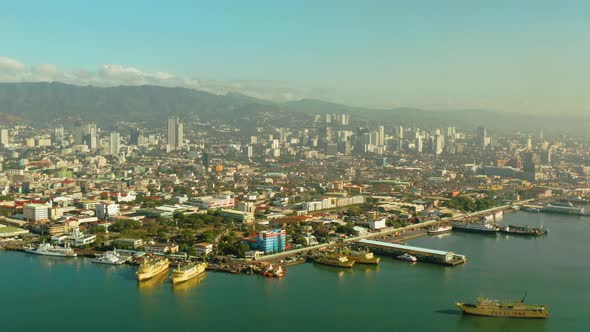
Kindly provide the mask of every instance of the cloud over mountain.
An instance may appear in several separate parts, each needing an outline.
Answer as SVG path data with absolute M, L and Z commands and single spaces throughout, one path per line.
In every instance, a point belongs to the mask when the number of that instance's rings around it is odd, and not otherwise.
M 247 80 L 225 81 L 202 80 L 178 76 L 171 73 L 158 71 L 154 72 L 145 71 L 135 67 L 116 64 L 105 64 L 94 70 L 81 69 L 70 72 L 63 71 L 53 64 L 42 64 L 29 66 L 18 60 L 0 55 L 0 82 L 59 82 L 77 85 L 89 85 L 103 87 L 125 85 L 151 85 L 167 87 L 180 87 L 208 92 L 216 94 L 226 94 L 230 92 L 237 92 L 248 96 L 275 101 L 286 101 L 297 100 L 303 98 L 303 93 L 284 82 Z

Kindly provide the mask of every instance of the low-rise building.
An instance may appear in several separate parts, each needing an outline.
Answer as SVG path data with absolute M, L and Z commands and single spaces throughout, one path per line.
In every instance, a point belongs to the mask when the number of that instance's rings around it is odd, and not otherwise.
M 239 222 L 246 223 L 250 223 L 254 221 L 254 215 L 251 213 L 237 210 L 229 209 L 222 209 L 219 214 L 220 216 L 233 219 Z

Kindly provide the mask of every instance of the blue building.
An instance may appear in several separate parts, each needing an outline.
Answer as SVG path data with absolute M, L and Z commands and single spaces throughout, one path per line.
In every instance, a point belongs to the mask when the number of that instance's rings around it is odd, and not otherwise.
M 257 235 L 252 237 L 244 238 L 243 241 L 249 245 L 252 250 L 258 250 L 262 251 L 266 254 L 270 254 L 284 251 L 286 244 L 286 231 L 281 229 L 277 229 L 270 231 L 260 231 Z

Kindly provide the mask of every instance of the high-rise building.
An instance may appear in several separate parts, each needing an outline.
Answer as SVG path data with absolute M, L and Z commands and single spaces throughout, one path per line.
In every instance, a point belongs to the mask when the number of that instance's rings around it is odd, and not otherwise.
M 378 141 L 375 143 L 379 146 L 384 146 L 385 141 L 385 137 L 384 126 L 380 125 L 378 128 L 378 133 L 379 133 L 378 137 Z
M 110 137 L 109 154 L 114 155 L 118 155 L 120 148 L 120 137 L 119 133 L 115 132 L 111 132 Z
M 52 141 L 59 144 L 63 142 L 64 138 L 64 128 L 62 127 L 55 127 L 52 133 Z
M 282 127 L 280 128 L 279 129 L 279 140 L 281 144 L 285 142 L 286 140 L 286 128 Z
M 8 145 L 9 141 L 9 136 L 8 129 L 4 128 L 2 129 L 0 129 L 0 146 L 5 147 Z
M 442 153 L 444 150 L 444 136 L 440 135 L 442 134 L 437 134 L 436 136 L 435 134 L 434 140 L 435 154 L 438 155 L 442 154 Z
M 242 240 L 249 245 L 251 249 L 255 249 L 259 250 L 264 251 L 265 254 L 269 254 L 284 251 L 286 244 L 286 231 L 281 229 L 274 229 L 276 230 L 264 231 L 259 232 L 256 236 L 245 238 Z
M 402 139 L 404 138 L 404 130 L 403 126 L 399 126 L 397 129 L 397 133 L 399 138 Z
M 349 125 L 349 114 L 342 114 L 341 117 L 341 125 L 345 126 Z
M 244 157 L 248 158 L 252 158 L 253 154 L 253 147 L 249 145 L 244 145 L 242 148 L 242 152 Z
M 417 137 L 415 141 L 415 148 L 418 153 L 422 153 L 423 151 L 423 141 L 421 137 Z
M 143 145 L 144 141 L 143 130 L 142 130 L 138 128 L 132 128 L 130 132 L 130 144 L 133 145 L 138 146 Z
M 182 148 L 183 144 L 183 124 L 179 121 L 178 117 L 172 117 L 168 119 L 167 128 L 167 144 L 170 151 L 178 150 Z
M 484 148 L 488 146 L 490 143 L 490 139 L 487 135 L 487 131 L 485 127 L 481 126 L 477 128 L 477 141 L 478 145 Z

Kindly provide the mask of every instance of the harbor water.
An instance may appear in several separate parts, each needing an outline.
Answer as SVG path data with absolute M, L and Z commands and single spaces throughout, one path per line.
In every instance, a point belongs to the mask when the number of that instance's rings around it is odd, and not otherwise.
M 272 279 L 256 276 L 211 273 L 175 288 L 165 276 L 139 285 L 135 279 L 135 268 L 128 266 L 110 266 L 91 263 L 89 259 L 44 257 L 17 252 L 0 251 L 0 325 L 2 331 L 270 331 L 570 331 L 587 331 L 590 308 L 590 217 L 520 212 L 506 215 L 499 224 L 525 224 L 536 226 L 542 224 L 550 230 L 547 236 L 536 238 L 499 234 L 495 236 L 459 232 L 410 240 L 409 245 L 452 251 L 468 256 L 468 263 L 454 267 L 418 263 L 414 264 L 383 257 L 379 266 L 357 266 L 347 270 L 312 264 L 305 264 L 289 267 L 285 279 Z M 507 299 L 521 298 L 528 291 L 526 302 L 548 304 L 550 316 L 547 320 L 530 320 L 463 316 L 454 303 L 469 302 L 481 295 L 492 298 Z

